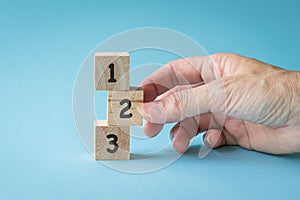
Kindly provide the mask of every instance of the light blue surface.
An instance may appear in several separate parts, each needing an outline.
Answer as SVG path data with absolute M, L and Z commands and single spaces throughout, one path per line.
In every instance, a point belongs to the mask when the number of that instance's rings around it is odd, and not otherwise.
M 72 113 L 72 89 L 78 68 L 88 53 L 99 43 L 112 35 L 128 29 L 149 26 L 169 28 L 182 32 L 195 39 L 211 53 L 218 52 L 234 52 L 257 58 L 270 63 L 290 69 L 300 70 L 299 48 L 300 44 L 300 4 L 296 1 L 243 1 L 144 1 L 55 1 L 2 1 L 0 8 L 0 85 L 1 92 L 0 109 L 0 199 L 156 199 L 160 198 L 173 199 L 299 199 L 300 172 L 299 174 L 300 155 L 274 156 L 244 150 L 237 147 L 229 147 L 215 150 L 203 160 L 197 159 L 198 146 L 193 147 L 172 165 L 157 172 L 139 175 L 127 174 L 112 170 L 94 161 L 82 146 L 75 130 Z M 167 130 L 162 133 L 168 138 Z

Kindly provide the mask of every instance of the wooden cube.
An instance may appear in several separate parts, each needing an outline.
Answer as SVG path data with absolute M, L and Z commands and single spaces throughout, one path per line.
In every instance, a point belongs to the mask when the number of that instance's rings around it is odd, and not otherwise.
M 131 87 L 129 91 L 109 91 L 108 94 L 108 115 L 107 113 L 108 121 L 108 125 L 113 126 L 141 126 L 142 124 L 142 117 L 138 111 L 137 108 L 142 109 L 143 103 L 143 92 L 142 88 L 135 87 Z
M 94 156 L 95 160 L 129 160 L 130 158 L 130 127 L 128 127 L 108 126 L 107 121 L 108 120 L 95 120 L 94 125 Z
M 96 52 L 94 55 L 94 82 L 95 90 L 129 90 L 130 86 L 129 80 L 130 60 L 129 54 L 126 52 Z

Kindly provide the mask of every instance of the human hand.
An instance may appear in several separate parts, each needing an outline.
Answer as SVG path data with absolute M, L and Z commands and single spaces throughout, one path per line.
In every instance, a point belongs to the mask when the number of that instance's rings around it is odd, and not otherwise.
M 144 132 L 147 136 L 152 137 L 158 134 L 165 123 L 177 122 L 170 132 L 174 148 L 179 152 L 184 152 L 189 148 L 190 139 L 199 133 L 206 131 L 203 137 L 205 144 L 209 147 L 214 148 L 226 145 L 239 145 L 247 149 L 274 154 L 282 154 L 300 152 L 300 72 L 290 71 L 267 64 L 254 59 L 248 58 L 233 54 L 215 54 L 210 56 L 185 58 L 168 63 L 145 79 L 141 86 L 144 90 L 144 98 L 145 102 L 142 114 L 147 121 L 144 127 Z

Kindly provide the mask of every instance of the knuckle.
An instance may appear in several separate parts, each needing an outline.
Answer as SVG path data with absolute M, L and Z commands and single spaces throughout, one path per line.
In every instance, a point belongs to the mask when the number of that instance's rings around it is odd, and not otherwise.
M 173 119 L 182 119 L 183 117 L 182 115 L 184 107 L 185 97 L 183 96 L 185 96 L 182 91 L 178 91 L 178 92 L 173 93 L 173 95 L 170 95 L 168 99 L 167 97 L 166 100 L 164 102 L 164 106 L 167 111 L 168 114 L 173 116 L 168 116 L 168 118 Z

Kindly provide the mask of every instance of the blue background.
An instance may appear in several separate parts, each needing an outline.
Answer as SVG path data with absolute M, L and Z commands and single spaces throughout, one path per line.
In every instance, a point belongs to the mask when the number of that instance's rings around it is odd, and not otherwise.
M 1 93 L 0 112 L 0 199 L 154 199 L 158 198 L 173 199 L 267 199 L 299 199 L 300 193 L 299 187 L 300 179 L 300 155 L 273 156 L 260 153 L 247 151 L 237 147 L 228 147 L 215 150 L 202 160 L 197 159 L 198 147 L 193 147 L 175 163 L 157 172 L 139 175 L 128 174 L 116 171 L 95 162 L 83 147 L 77 135 L 73 120 L 72 109 L 72 90 L 78 68 L 86 56 L 98 43 L 115 34 L 128 29 L 150 26 L 169 28 L 183 33 L 193 38 L 206 48 L 209 53 L 220 52 L 233 52 L 257 58 L 263 61 L 289 69 L 300 70 L 299 48 L 300 44 L 300 4 L 296 1 L 226 1 L 71 1 L 39 1 L 1 1 L 0 12 L 0 85 Z

